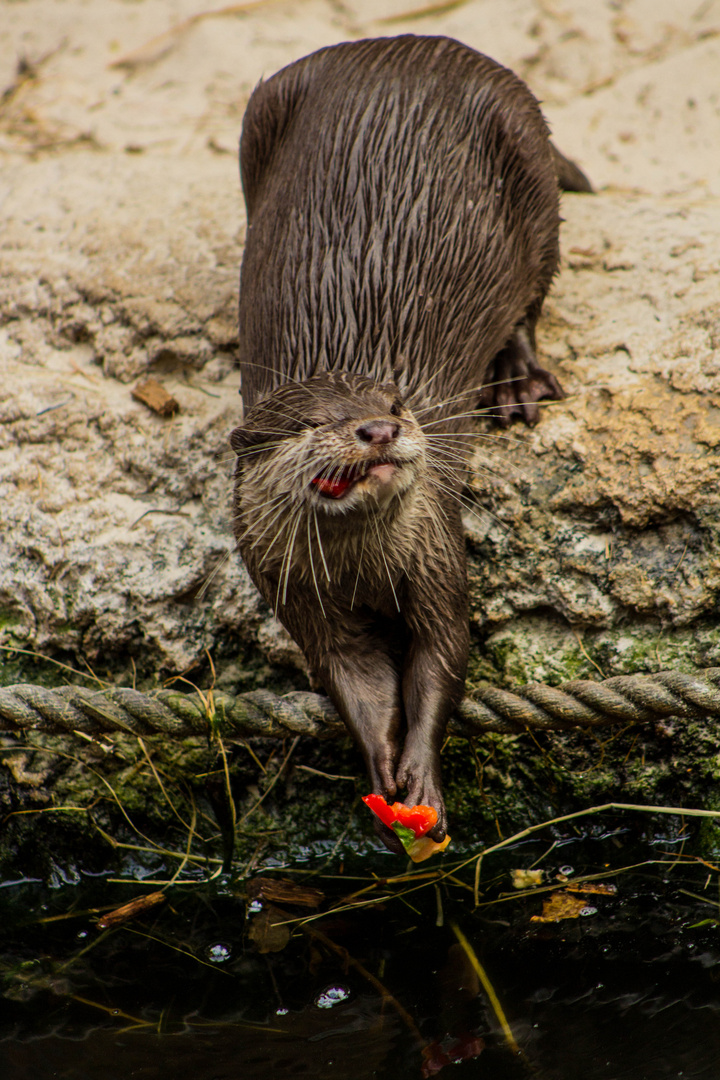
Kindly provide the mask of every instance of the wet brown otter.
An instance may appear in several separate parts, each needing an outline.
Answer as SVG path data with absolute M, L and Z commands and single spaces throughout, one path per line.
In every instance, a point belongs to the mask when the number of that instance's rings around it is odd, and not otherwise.
M 516 75 L 452 39 L 407 36 L 339 45 L 302 59 L 256 88 L 242 125 L 241 166 L 249 223 L 241 276 L 240 351 L 245 419 L 230 439 L 237 454 L 234 533 L 255 584 L 299 645 L 364 753 L 373 791 L 390 799 L 404 790 L 408 804 L 431 804 L 440 816 L 431 836 L 440 841 L 447 830 L 438 756 L 448 717 L 462 696 L 468 651 L 467 587 L 464 542 L 458 502 L 468 442 L 479 399 L 504 421 L 513 410 L 535 423 L 539 398 L 562 396 L 559 384 L 535 361 L 534 326 L 558 263 L 558 185 L 589 189 L 584 176 L 552 147 L 537 101 Z

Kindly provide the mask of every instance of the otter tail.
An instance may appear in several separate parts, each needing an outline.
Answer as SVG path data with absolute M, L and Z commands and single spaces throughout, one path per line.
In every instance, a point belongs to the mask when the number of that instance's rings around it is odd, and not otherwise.
M 559 187 L 564 191 L 587 193 L 593 193 L 593 188 L 590 182 L 583 172 L 574 162 L 567 158 L 551 143 L 551 150 Z

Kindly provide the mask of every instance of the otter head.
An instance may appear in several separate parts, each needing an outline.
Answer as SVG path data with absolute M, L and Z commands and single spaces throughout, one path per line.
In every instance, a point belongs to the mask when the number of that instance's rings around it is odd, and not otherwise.
M 284 503 L 287 512 L 304 507 L 328 519 L 360 515 L 387 509 L 411 488 L 425 467 L 425 436 L 409 409 L 403 404 L 397 387 L 391 382 L 376 383 L 360 375 L 324 373 L 300 383 L 286 384 L 256 404 L 249 412 L 243 425 L 234 430 L 229 441 L 239 457 L 236 476 L 242 505 L 262 505 Z

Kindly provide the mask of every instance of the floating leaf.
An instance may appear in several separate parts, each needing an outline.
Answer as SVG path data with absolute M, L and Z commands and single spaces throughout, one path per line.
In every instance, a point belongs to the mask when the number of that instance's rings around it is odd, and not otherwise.
M 255 944 L 259 952 L 263 954 L 282 951 L 286 946 L 290 938 L 290 928 L 285 921 L 287 916 L 279 909 L 269 905 L 258 914 L 252 917 L 249 932 L 249 937 Z
M 248 885 L 248 895 L 251 900 L 257 899 L 279 903 L 307 907 L 318 907 L 326 897 L 321 890 L 299 885 L 290 880 L 270 877 L 262 875 L 252 880 Z
M 582 914 L 587 908 L 586 901 L 563 890 L 553 893 L 543 902 L 543 915 L 531 917 L 531 922 L 557 922 L 562 920 L 576 918 Z

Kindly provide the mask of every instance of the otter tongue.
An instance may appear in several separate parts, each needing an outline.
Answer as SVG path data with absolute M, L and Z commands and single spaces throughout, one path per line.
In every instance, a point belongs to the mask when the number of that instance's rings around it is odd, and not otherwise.
M 314 478 L 311 482 L 318 492 L 324 496 L 331 498 L 340 498 L 354 482 L 357 478 L 355 470 L 351 468 L 344 468 L 339 472 L 333 473 L 330 477 L 318 476 Z

